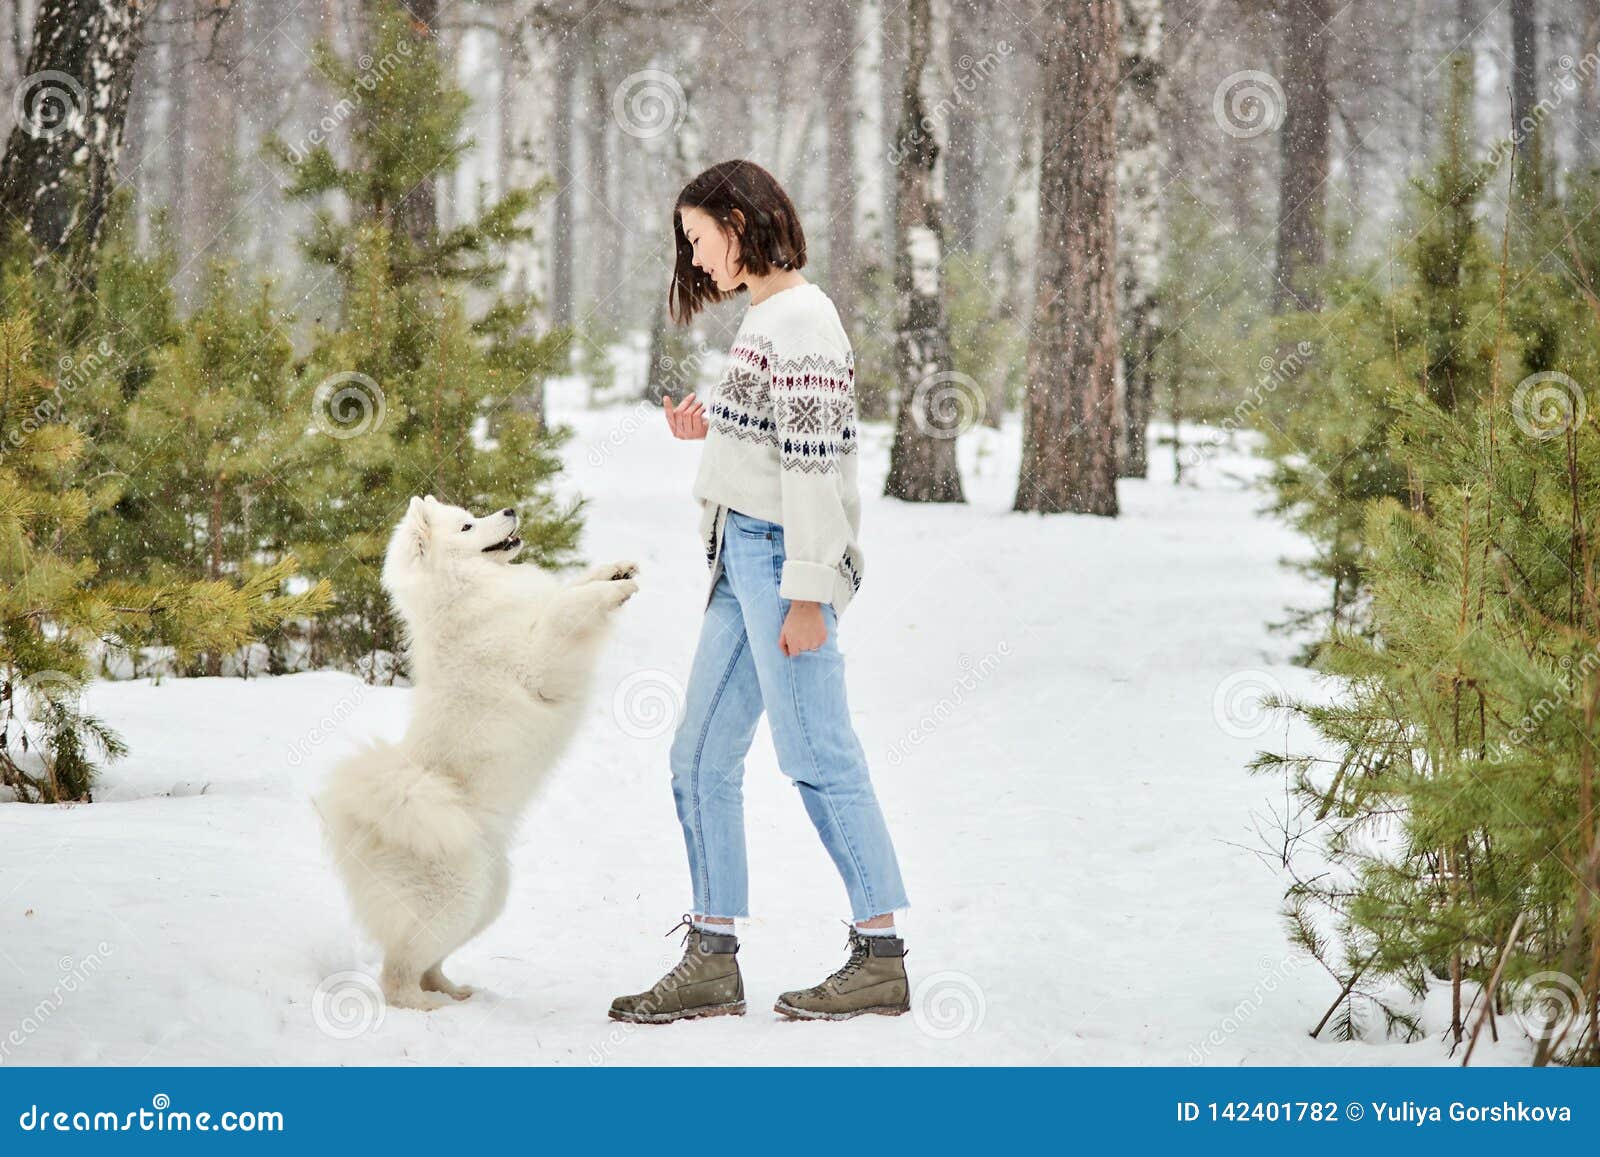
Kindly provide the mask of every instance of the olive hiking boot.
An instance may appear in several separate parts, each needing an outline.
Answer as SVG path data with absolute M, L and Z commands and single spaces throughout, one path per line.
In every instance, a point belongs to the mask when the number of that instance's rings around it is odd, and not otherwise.
M 685 914 L 677 927 L 690 925 L 685 937 L 686 950 L 680 962 L 647 991 L 615 998 L 608 1014 L 613 1019 L 639 1023 L 667 1023 L 681 1019 L 726 1015 L 743 1015 L 746 1010 L 743 984 L 736 958 L 738 943 L 736 935 L 703 933 L 693 926 L 691 915 Z
M 776 1011 L 792 1019 L 843 1020 L 862 1014 L 899 1015 L 910 1010 L 908 982 L 904 966 L 905 946 L 902 938 L 889 936 L 865 936 L 851 924 L 848 942 L 850 957 L 844 965 L 821 983 L 811 988 L 782 993 L 774 1007 Z

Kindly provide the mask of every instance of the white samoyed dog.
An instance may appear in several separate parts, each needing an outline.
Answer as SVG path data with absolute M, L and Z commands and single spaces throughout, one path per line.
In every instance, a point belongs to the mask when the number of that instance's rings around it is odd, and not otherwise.
M 508 844 L 524 808 L 574 732 L 613 613 L 637 591 L 635 563 L 623 562 L 593 568 L 569 585 L 532 565 L 507 566 L 522 546 L 513 509 L 480 516 L 429 497 L 412 499 L 388 546 L 381 579 L 406 628 L 414 687 L 410 725 L 400 744 L 381 742 L 339 763 L 317 801 L 330 853 L 346 885 L 357 920 L 384 950 L 381 985 L 390 1006 L 429 1009 L 471 996 L 472 988 L 450 982 L 441 970 L 447 956 L 497 919 L 508 895 Z

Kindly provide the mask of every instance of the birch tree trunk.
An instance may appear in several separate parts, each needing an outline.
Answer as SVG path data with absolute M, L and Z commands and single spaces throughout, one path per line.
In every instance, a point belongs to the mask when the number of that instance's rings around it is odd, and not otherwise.
M 26 73 L 27 56 L 28 52 L 26 30 L 29 26 L 26 21 L 26 0 L 14 0 L 9 6 L 8 19 L 5 28 L 0 30 L 8 42 L 6 49 L 0 56 L 0 82 L 6 92 L 13 91 Z
M 506 140 L 502 146 L 508 159 L 504 187 L 531 187 L 551 169 L 549 131 L 552 126 L 552 51 L 547 37 L 537 32 L 528 21 L 520 21 L 506 34 L 504 69 L 510 89 L 503 111 Z M 513 241 L 507 248 L 504 289 L 532 294 L 539 303 L 536 315 L 541 328 L 548 329 L 555 325 L 550 308 L 550 271 L 549 256 L 555 229 L 554 197 L 545 197 L 538 207 L 533 239 Z
M 899 133 L 892 145 L 898 155 L 896 204 L 898 216 L 895 286 L 900 305 L 896 350 L 901 372 L 900 398 L 885 495 L 914 502 L 965 502 L 956 458 L 956 439 L 980 408 L 972 389 L 951 374 L 948 330 L 943 306 L 940 144 L 934 139 L 939 123 L 925 124 L 925 111 L 935 106 L 929 63 L 934 39 L 930 0 L 909 0 L 907 30 L 907 58 Z
M 38 11 L 26 73 L 13 96 L 18 115 L 0 166 L 0 209 L 4 209 L 7 233 L 19 226 L 40 257 L 59 256 L 71 241 L 73 278 L 83 287 L 93 289 L 95 256 L 112 186 L 147 5 L 137 0 L 44 0 Z
M 152 116 L 163 85 L 164 72 L 159 66 L 160 54 L 152 44 L 141 52 L 135 66 L 129 105 L 124 128 L 123 144 L 119 162 L 131 182 L 144 187 L 145 192 L 134 200 L 132 211 L 135 243 L 141 248 L 148 244 L 152 175 L 144 171 L 148 148 L 152 139 Z
M 1029 348 L 1023 455 L 1014 508 L 1023 511 L 1116 514 L 1117 357 L 1115 208 L 1116 204 L 1115 102 L 1103 99 L 1117 84 L 1119 65 L 1117 0 L 1050 0 L 1044 7 L 1046 48 L 1043 62 L 1039 249 L 1035 308 Z
M 1159 338 L 1158 290 L 1165 246 L 1165 225 L 1161 194 L 1164 154 L 1159 129 L 1164 73 L 1161 60 L 1163 0 L 1123 0 L 1121 39 L 1122 82 L 1117 97 L 1120 130 L 1117 142 L 1118 217 L 1122 227 L 1117 259 L 1120 288 L 1121 345 L 1123 400 L 1118 459 L 1120 477 L 1146 477 L 1148 468 L 1146 436 L 1154 395 L 1154 357 Z

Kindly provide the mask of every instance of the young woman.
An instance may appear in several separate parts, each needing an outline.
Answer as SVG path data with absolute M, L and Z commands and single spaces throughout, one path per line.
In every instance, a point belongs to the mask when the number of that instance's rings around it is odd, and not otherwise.
M 909 906 L 892 844 L 849 713 L 836 622 L 862 581 L 853 351 L 830 298 L 797 272 L 806 264 L 805 240 L 794 206 L 771 174 L 754 163 L 735 159 L 709 168 L 684 186 L 674 208 L 677 260 L 669 304 L 674 320 L 686 325 L 699 309 L 747 289 L 750 299 L 720 383 L 706 406 L 689 393 L 679 404 L 664 398 L 665 419 L 674 437 L 706 441 L 693 493 L 702 502 L 702 538 L 711 572 L 707 607 L 671 757 L 673 791 L 687 849 L 693 899 L 683 960 L 649 990 L 614 1000 L 610 1014 L 615 1019 L 654 1023 L 746 1011 L 734 919 L 749 916 L 742 788 L 744 759 L 765 710 L 781 768 L 795 782 L 819 836 L 844 880 L 852 914 L 846 963 L 817 986 L 782 993 L 774 1008 L 792 1019 L 844 1019 L 864 1013 L 897 1015 L 910 1009 L 903 940 L 895 934 L 893 912 Z

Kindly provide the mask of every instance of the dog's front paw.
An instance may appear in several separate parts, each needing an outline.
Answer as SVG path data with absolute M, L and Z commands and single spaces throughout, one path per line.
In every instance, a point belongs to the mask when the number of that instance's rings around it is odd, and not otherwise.
M 635 594 L 639 588 L 637 582 L 630 578 L 622 578 L 609 583 L 606 589 L 607 605 L 612 608 L 619 607 Z
M 585 572 L 581 581 L 585 583 L 602 582 L 606 583 L 627 580 L 636 577 L 639 572 L 638 564 L 630 561 L 625 561 L 592 566 Z

